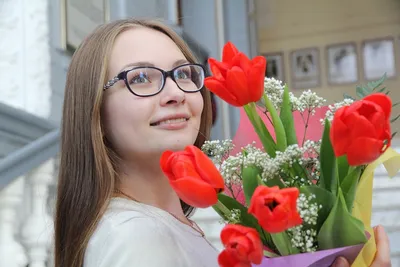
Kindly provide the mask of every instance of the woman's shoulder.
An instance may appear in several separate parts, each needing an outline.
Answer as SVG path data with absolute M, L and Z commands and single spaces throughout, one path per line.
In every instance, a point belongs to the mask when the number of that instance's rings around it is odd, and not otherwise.
M 100 224 L 104 224 L 109 227 L 126 223 L 140 223 L 148 220 L 152 221 L 158 216 L 155 212 L 148 209 L 144 206 L 139 203 L 127 199 L 121 198 L 112 198 L 109 204 L 107 209 L 100 220 Z
M 105 263 L 116 257 L 120 257 L 121 261 L 124 257 L 130 258 L 135 256 L 138 261 L 141 255 L 149 254 L 142 249 L 155 248 L 159 246 L 166 247 L 164 246 L 174 247 L 175 241 L 171 232 L 159 219 L 156 215 L 150 213 L 140 207 L 136 207 L 134 203 L 120 199 L 116 200 L 112 200 L 107 210 L 100 221 L 95 231 L 90 239 L 85 255 L 85 266 L 112 266 Z
M 113 198 L 110 202 L 108 207 L 101 219 L 93 235 L 94 240 L 98 236 L 106 238 L 121 232 L 129 236 L 147 234 L 166 234 L 168 228 L 159 221 L 159 216 L 155 211 L 143 206 L 138 203 L 122 198 Z

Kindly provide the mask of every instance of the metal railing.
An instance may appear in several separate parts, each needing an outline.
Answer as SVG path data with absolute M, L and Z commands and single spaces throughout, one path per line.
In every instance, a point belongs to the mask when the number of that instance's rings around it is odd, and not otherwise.
M 18 177 L 28 172 L 43 163 L 47 160 L 57 155 L 59 148 L 59 128 L 47 120 L 33 115 L 29 113 L 9 106 L 4 104 L 0 103 L 0 153 L 5 156 L 0 159 L 0 191 L 11 182 Z

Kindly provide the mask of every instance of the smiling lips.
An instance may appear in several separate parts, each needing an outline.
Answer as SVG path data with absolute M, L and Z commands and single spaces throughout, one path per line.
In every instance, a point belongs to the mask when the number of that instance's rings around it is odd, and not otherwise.
M 189 121 L 189 117 L 187 116 L 183 116 L 179 115 L 181 116 L 176 116 L 162 119 L 153 123 L 149 124 L 152 126 L 158 126 L 162 128 L 171 129 L 179 129 L 184 128 L 187 124 L 188 119 Z
M 186 118 L 179 118 L 175 119 L 169 119 L 161 121 L 154 123 L 150 124 L 153 126 L 168 124 L 173 124 L 180 123 L 188 121 L 188 119 Z

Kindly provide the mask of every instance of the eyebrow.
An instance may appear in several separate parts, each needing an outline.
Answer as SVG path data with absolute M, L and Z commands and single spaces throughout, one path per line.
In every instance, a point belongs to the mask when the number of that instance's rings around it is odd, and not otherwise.
M 123 66 L 120 71 L 123 71 L 130 67 L 154 67 L 156 66 L 152 63 L 147 61 L 138 61 L 140 62 L 129 63 Z M 180 59 L 180 60 L 175 61 L 172 66 L 173 68 L 180 65 L 190 63 L 188 60 L 184 59 Z

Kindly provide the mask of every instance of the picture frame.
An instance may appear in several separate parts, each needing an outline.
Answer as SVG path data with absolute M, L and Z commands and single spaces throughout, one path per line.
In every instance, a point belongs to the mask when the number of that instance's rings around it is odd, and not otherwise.
M 327 70 L 327 78 L 328 84 L 333 85 L 338 85 L 356 83 L 359 81 L 358 66 L 358 62 L 357 47 L 356 43 L 350 42 L 348 43 L 334 44 L 327 46 L 326 52 Z
M 61 0 L 61 27 L 62 49 L 69 52 L 73 53 L 81 43 L 87 35 L 91 33 L 96 27 L 109 21 L 110 17 L 109 0 Z
M 292 51 L 290 55 L 291 73 L 292 88 L 297 89 L 308 89 L 318 87 L 320 86 L 320 56 L 319 49 L 315 47 L 311 48 L 306 48 Z
M 285 77 L 284 70 L 285 72 L 284 65 L 284 57 L 283 52 L 278 52 L 276 53 L 271 53 L 263 54 L 267 61 L 267 65 L 265 73 L 265 77 L 272 78 L 274 78 L 283 82 L 284 84 Z
M 392 78 L 396 76 L 396 64 L 395 53 L 394 38 L 390 37 L 385 38 L 380 38 L 376 39 L 364 40 L 362 44 L 362 53 L 363 63 L 364 79 L 370 81 L 375 80 L 381 78 L 385 72 L 388 78 Z

